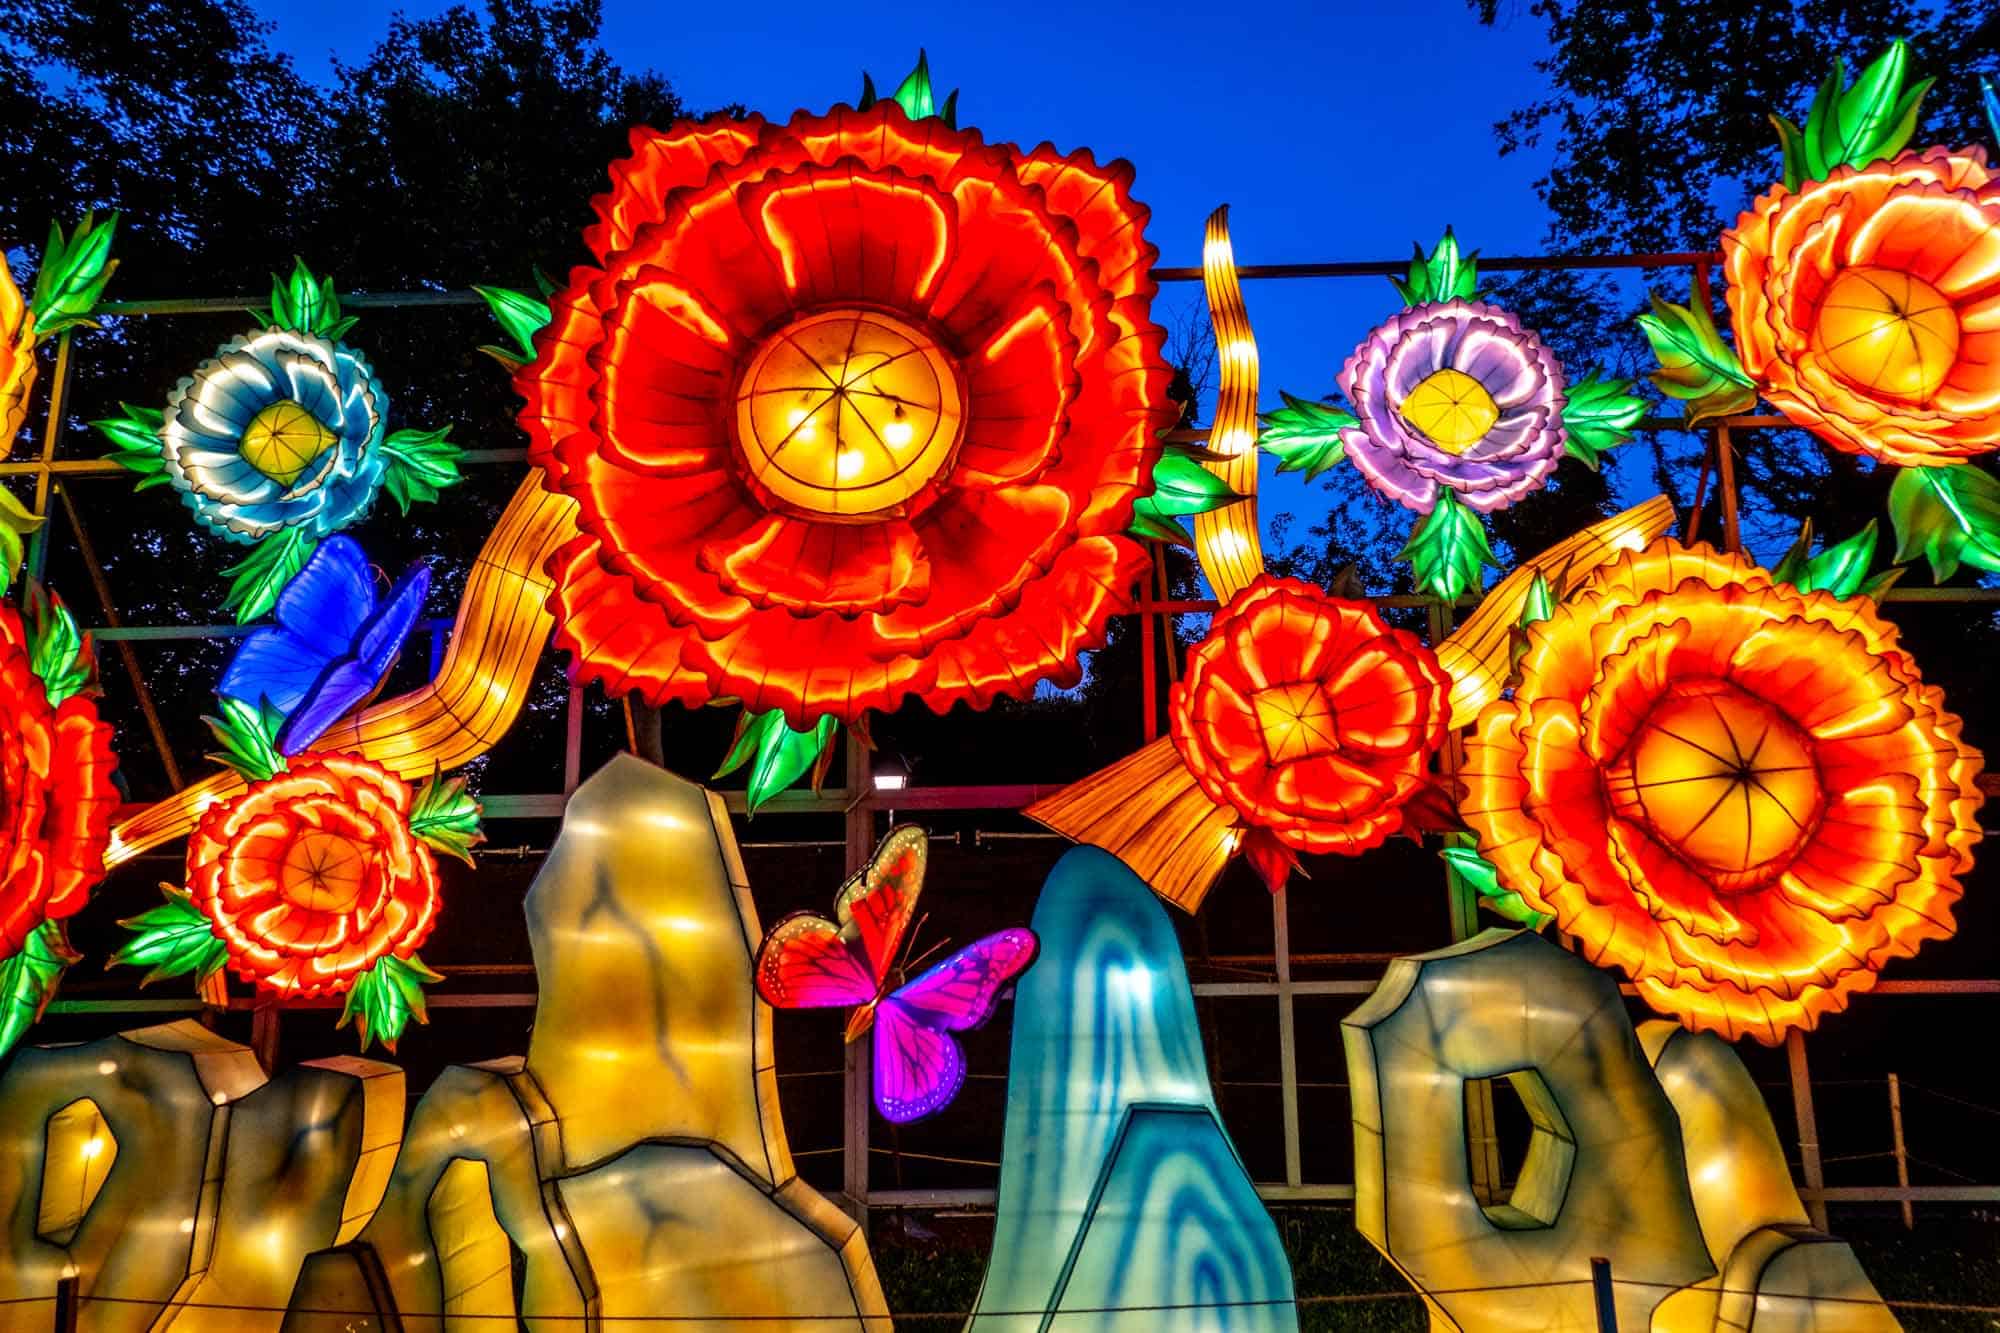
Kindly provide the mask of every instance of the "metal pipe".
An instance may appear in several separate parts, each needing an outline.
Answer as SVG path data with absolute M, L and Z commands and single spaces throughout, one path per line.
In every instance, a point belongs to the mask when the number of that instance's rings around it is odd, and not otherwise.
M 1908 1159 L 1906 1150 L 1898 1074 L 1892 1071 L 1887 1074 L 1887 1082 L 1892 1134 L 1892 1147 L 1898 1187 L 1904 1189 L 1909 1187 Z M 1914 1228 L 1913 1201 L 1906 1197 L 1899 1201 L 1902 1218 L 1906 1231 Z

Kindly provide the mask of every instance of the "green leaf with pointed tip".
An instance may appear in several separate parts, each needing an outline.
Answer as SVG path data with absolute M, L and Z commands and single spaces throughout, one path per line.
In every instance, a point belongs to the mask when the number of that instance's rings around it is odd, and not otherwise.
M 534 335 L 550 322 L 553 313 L 548 301 L 520 291 L 496 286 L 475 286 L 474 290 L 485 299 L 491 312 L 506 334 L 514 340 L 519 352 L 485 345 L 481 350 L 503 361 L 519 365 L 534 361 L 537 354 L 533 342 Z
M 1880 601 L 1885 593 L 1897 583 L 1908 570 L 1908 565 L 1892 565 L 1863 581 L 1857 591 L 1859 595 L 1875 601 Z
M 356 322 L 353 317 L 343 318 L 332 278 L 316 278 L 301 258 L 295 256 L 294 268 L 285 279 L 274 276 L 271 304 L 267 311 L 253 312 L 270 326 L 313 335 L 337 342 Z
M 1813 528 L 1810 518 L 1804 520 L 1794 541 L 1770 572 L 1774 581 L 1795 584 L 1804 571 L 1813 543 Z
M 1524 598 L 1518 624 L 1522 628 L 1552 617 L 1554 609 L 1554 601 L 1551 589 L 1543 573 L 1537 571 Z
M 1439 851 L 1454 886 L 1468 887 L 1477 893 L 1480 904 L 1505 919 L 1538 932 L 1554 918 L 1533 909 L 1518 893 L 1501 885 L 1497 868 L 1484 858 L 1467 835 L 1456 834 L 1447 836 L 1448 845 Z
M 458 463 L 465 451 L 448 439 L 449 425 L 433 431 L 406 429 L 396 431 L 383 441 L 382 448 L 385 457 L 384 488 L 399 506 L 399 512 L 406 514 L 412 503 L 434 501 L 443 489 L 462 481 Z
M 749 813 L 753 814 L 772 797 L 787 788 L 812 769 L 821 752 L 832 741 L 838 720 L 830 715 L 822 717 L 806 732 L 795 731 L 785 721 L 782 712 L 774 710 L 758 720 L 763 722 L 747 785 L 746 803 Z
M 1709 312 L 1698 304 L 1692 307 L 1667 303 L 1653 295 L 1651 312 L 1637 318 L 1662 368 L 1649 377 L 1664 394 L 1683 400 L 1702 400 L 1731 385 L 1755 389 L 1753 382 L 1743 371 L 1733 350 L 1724 342 Z
M 1566 447 L 1569 454 L 1596 471 L 1600 453 L 1629 441 L 1632 429 L 1644 416 L 1647 406 L 1645 400 L 1630 393 L 1631 380 L 1602 380 L 1593 369 L 1582 380 L 1568 386 L 1562 418 L 1566 433 Z
M 11 585 L 15 572 L 19 569 L 25 554 L 24 539 L 42 526 L 44 519 L 26 509 L 7 488 L 0 486 L 0 593 L 4 593 Z
M 1417 588 L 1447 605 L 1481 584 L 1481 566 L 1499 564 L 1490 547 L 1482 517 L 1461 503 L 1452 492 L 1441 488 L 1433 511 L 1421 521 L 1397 558 L 1411 562 Z
M 1471 299 L 1476 295 L 1477 277 L 1476 253 L 1462 254 L 1451 228 L 1447 227 L 1444 236 L 1430 255 L 1426 256 L 1420 246 L 1414 247 L 1415 254 L 1406 279 L 1390 279 L 1407 306 L 1458 299 Z
M 746 708 L 739 712 L 731 747 L 718 767 L 712 775 L 711 780 L 720 779 L 739 769 L 756 754 L 763 740 L 764 731 L 774 724 L 782 724 L 782 712 L 777 710 L 756 715 Z
M 1515 626 L 1510 631 L 1510 677 L 1527 650 L 1529 642 L 1527 631 L 1528 627 L 1551 616 L 1554 609 L 1554 598 L 1550 586 L 1542 573 L 1537 572 L 1524 599 L 1520 616 Z
M 301 527 L 293 526 L 264 537 L 253 546 L 249 556 L 227 571 L 233 576 L 224 604 L 225 609 L 234 609 L 237 623 L 247 623 L 261 617 L 271 610 L 284 586 L 301 570 L 319 543 Z
M 71 948 L 61 921 L 45 921 L 29 934 L 21 949 L 0 963 L 0 1059 L 4 1059 L 28 1029 L 41 1018 L 58 987 L 65 969 L 81 960 L 81 955 Z
M 121 920 L 119 924 L 135 934 L 110 958 L 108 966 L 131 965 L 150 969 L 141 982 L 142 987 L 164 978 L 192 974 L 198 982 L 220 969 L 226 961 L 227 949 L 185 891 L 164 884 L 160 886 L 167 901 L 133 918 Z
M 142 490 L 169 482 L 160 436 L 165 413 L 157 409 L 121 404 L 122 416 L 91 421 L 90 425 L 110 441 L 115 449 L 107 458 L 141 476 L 136 489 Z
M 94 661 L 88 637 L 80 632 L 73 618 L 59 599 L 44 593 L 38 584 L 29 584 L 27 627 L 31 668 L 43 683 L 51 708 L 76 695 L 95 692 L 97 687 Z
M 1819 554 L 1805 561 L 1792 582 L 1803 591 L 1826 591 L 1841 599 L 1853 596 L 1868 580 L 1868 569 L 1873 559 L 1878 539 L 1878 525 L 1872 518 L 1862 530 L 1846 540 L 1829 546 Z
M 1134 504 L 1134 515 L 1168 520 L 1214 511 L 1244 498 L 1217 475 L 1188 454 L 1170 446 L 1163 454 L 1153 473 L 1154 491 Z
M 1126 530 L 1126 534 L 1138 540 L 1158 541 L 1173 545 L 1193 549 L 1193 535 L 1181 524 L 1173 519 L 1141 512 L 1136 510 Z
M 1782 179 L 1788 189 L 1796 190 L 1808 177 L 1808 154 L 1803 133 L 1787 118 L 1774 113 L 1767 117 L 1779 135 L 1782 153 Z
M 206 756 L 234 770 L 250 783 L 264 781 L 287 767 L 285 758 L 277 748 L 275 739 L 284 722 L 284 713 L 267 702 L 254 704 L 228 696 L 218 695 L 218 717 L 203 717 L 204 721 L 223 748 L 223 753 Z
M 1341 431 L 1358 425 L 1353 413 L 1318 402 L 1298 398 L 1280 390 L 1284 406 L 1264 416 L 1258 444 L 1278 460 L 1278 472 L 1303 471 L 1308 482 L 1345 459 Z
M 912 121 L 938 116 L 955 128 L 956 90 L 947 99 L 941 111 L 936 102 L 926 52 L 920 49 L 918 62 L 891 97 Z M 875 99 L 872 79 L 864 74 L 863 109 Z
M 482 806 L 467 790 L 464 777 L 443 778 L 439 769 L 435 766 L 432 774 L 413 801 L 409 822 L 411 833 L 430 846 L 469 865 L 473 864 L 471 848 L 486 839 L 480 821 Z
M 1934 81 L 1925 79 L 1905 90 L 1903 86 L 1908 69 L 1908 47 L 1898 39 L 1864 69 L 1851 88 L 1842 91 L 1845 65 L 1838 59 L 1821 85 L 1801 136 L 1803 177 L 1793 180 L 1788 159 L 1787 186 L 1795 189 L 1805 179 L 1823 179 L 1840 165 L 1859 167 L 1895 154 L 1913 138 L 1922 100 Z
M 409 1022 L 428 1023 L 423 985 L 444 980 L 414 955 L 407 960 L 386 954 L 358 978 L 348 993 L 337 1027 L 355 1025 L 363 1053 L 378 1039 L 391 1054 Z
M 1690 428 L 1709 421 L 1747 413 L 1754 409 L 1758 400 L 1758 393 L 1754 388 L 1725 383 L 1714 391 L 1685 402 L 1681 418 Z
M 1900 469 L 1892 485 L 1887 506 L 1898 541 L 1894 560 L 1901 565 L 1921 554 L 1928 561 L 1937 582 L 1953 577 L 1962 563 L 1991 572 L 2000 572 L 2000 480 L 1971 462 L 1947 466 Z
M 30 303 L 38 342 L 76 325 L 94 325 L 89 318 L 118 264 L 109 257 L 119 215 L 113 212 L 100 224 L 92 213 L 87 213 L 68 237 L 53 223 Z

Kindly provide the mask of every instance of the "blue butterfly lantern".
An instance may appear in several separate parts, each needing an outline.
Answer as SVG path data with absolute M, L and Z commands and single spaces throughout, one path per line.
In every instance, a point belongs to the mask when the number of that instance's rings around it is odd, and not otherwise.
M 392 667 L 421 610 L 430 582 L 430 570 L 422 560 L 412 565 L 381 600 L 376 598 L 373 571 L 358 542 L 343 535 L 324 541 L 277 597 L 274 623 L 249 634 L 226 668 L 217 693 L 257 708 L 267 703 L 285 716 L 277 737 L 278 751 L 288 756 L 300 753 L 342 717 L 373 696 Z

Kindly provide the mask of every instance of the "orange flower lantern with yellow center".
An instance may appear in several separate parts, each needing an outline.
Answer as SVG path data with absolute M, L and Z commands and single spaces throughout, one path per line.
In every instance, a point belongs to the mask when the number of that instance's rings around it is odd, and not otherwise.
M 263 991 L 299 997 L 344 993 L 385 956 L 409 960 L 431 932 L 442 900 L 433 854 L 411 830 L 412 789 L 387 770 L 355 755 L 298 755 L 288 768 L 209 809 L 189 838 L 188 882 L 189 897 L 227 949 L 230 968 Z
M 1357 855 L 1404 828 L 1409 804 L 1429 783 L 1429 764 L 1447 732 L 1449 682 L 1430 649 L 1413 635 L 1386 625 L 1371 604 L 1331 596 L 1303 582 L 1263 574 L 1218 611 L 1209 634 L 1188 656 L 1186 679 L 1174 686 L 1169 705 L 1173 744 L 1206 797 L 1235 813 L 1242 850 L 1274 892 L 1283 886 L 1298 853 Z
M 1881 966 L 1953 931 L 1952 912 L 1977 839 L 1979 753 L 1961 742 L 1960 725 L 1868 599 L 1801 591 L 1739 558 L 1665 540 L 1602 567 L 1548 617 L 1530 625 L 1513 696 L 1484 708 L 1467 748 L 1461 811 L 1506 885 L 1555 921 L 1589 959 L 1624 970 L 1649 1004 L 1698 1030 L 1774 1043 L 1873 986 Z
M 1743 369 L 1785 414 L 1839 449 L 1906 466 L 1944 465 L 2000 448 L 2000 188 L 1980 147 L 1952 151 L 1938 147 L 1830 171 L 1828 178 L 1770 190 L 1723 236 L 1729 303 Z
M 576 270 L 518 376 L 532 455 L 553 490 L 577 500 L 578 536 L 553 563 L 559 646 L 573 654 L 577 677 L 660 704 L 738 697 L 751 715 L 779 710 L 792 728 L 894 708 L 914 692 L 937 710 L 1026 693 L 1041 679 L 1075 680 L 1079 652 L 1101 641 L 1108 615 L 1127 608 L 1147 555 L 1125 532 L 1177 414 L 1150 309 L 1153 257 L 1127 166 L 1043 147 L 1027 154 L 886 101 L 772 125 L 755 116 L 637 132 L 586 237 L 598 266 Z

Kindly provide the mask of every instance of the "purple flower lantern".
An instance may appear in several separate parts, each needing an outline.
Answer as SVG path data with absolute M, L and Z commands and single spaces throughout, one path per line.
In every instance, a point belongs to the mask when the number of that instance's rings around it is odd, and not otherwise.
M 1372 332 L 1346 361 L 1341 381 L 1357 421 L 1339 433 L 1345 453 L 1375 490 L 1422 514 L 1432 512 L 1441 486 L 1475 510 L 1490 514 L 1541 487 L 1565 455 L 1565 382 L 1561 366 L 1543 343 L 1510 313 L 1477 301 L 1456 300 L 1408 307 Z
M 1344 363 L 1340 385 L 1353 409 L 1283 394 L 1284 407 L 1263 416 L 1260 447 L 1278 458 L 1279 469 L 1314 477 L 1343 461 L 1352 461 L 1372 489 L 1422 515 L 1399 557 L 1412 563 L 1416 586 L 1447 604 L 1480 588 L 1484 566 L 1496 566 L 1483 517 L 1544 487 L 1566 456 L 1595 469 L 1601 452 L 1625 442 L 1647 408 L 1626 380 L 1601 380 L 1594 371 L 1573 382 L 1544 343 L 1511 313 L 1478 300 L 1476 256 L 1462 254 L 1450 230 L 1430 255 L 1418 248 L 1406 279 L 1392 279 L 1406 307 L 1373 331 Z

